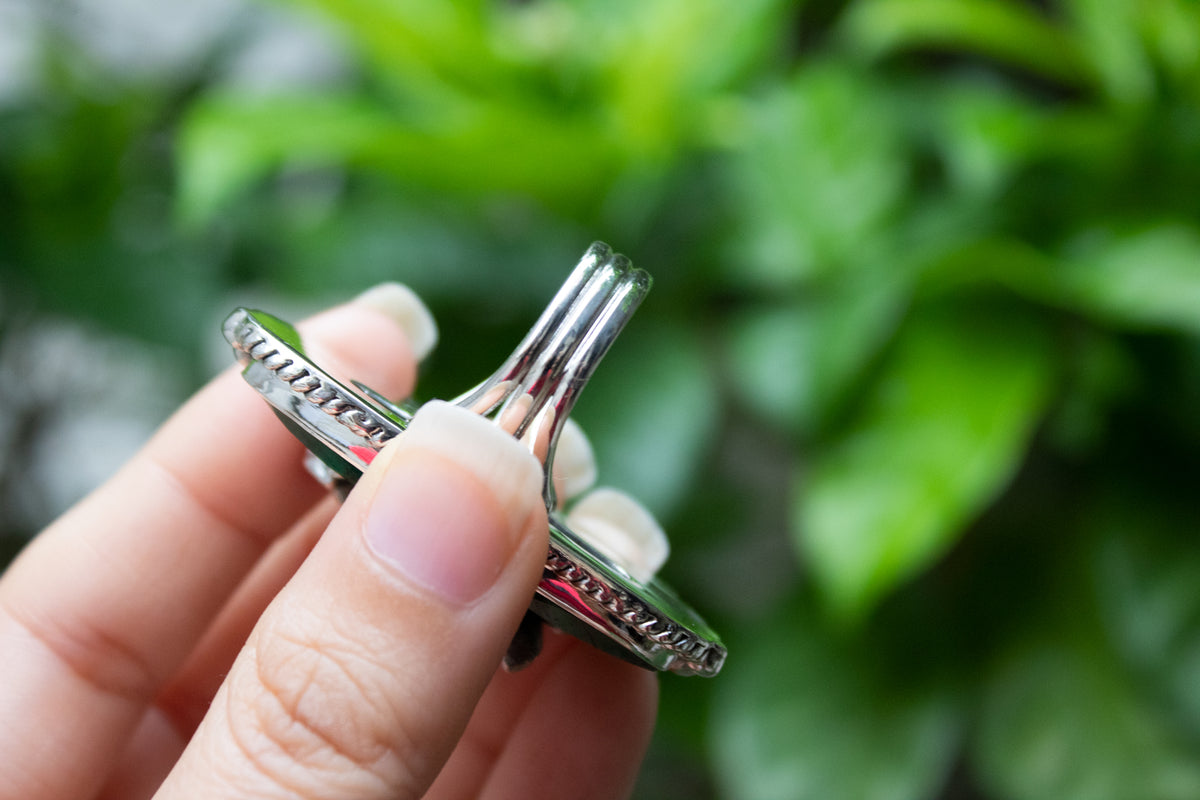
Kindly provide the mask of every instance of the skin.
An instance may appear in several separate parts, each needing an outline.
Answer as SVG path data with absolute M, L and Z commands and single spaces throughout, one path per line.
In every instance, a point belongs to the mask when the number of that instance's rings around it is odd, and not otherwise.
M 122 471 L 35 539 L 0 579 L 0 798 L 378 798 L 622 797 L 629 794 L 653 727 L 657 692 L 654 676 L 552 632 L 538 661 L 513 675 L 496 669 L 540 576 L 546 545 L 545 509 L 480 471 L 460 442 L 431 424 L 426 446 L 388 447 L 340 508 L 302 471 L 302 449 L 232 369 L 191 399 Z M 333 371 L 357 376 L 391 396 L 407 396 L 414 386 L 415 362 L 401 326 L 379 311 L 347 304 L 301 325 L 309 353 Z M 462 540 L 463 573 L 449 590 L 435 572 L 417 570 L 403 558 L 406 524 L 437 529 L 451 545 Z M 373 506 L 419 485 L 409 516 L 380 533 L 367 534 Z M 468 547 L 473 537 L 492 530 L 506 544 Z M 456 503 L 421 502 L 451 496 Z M 354 344 L 375 342 L 368 353 Z

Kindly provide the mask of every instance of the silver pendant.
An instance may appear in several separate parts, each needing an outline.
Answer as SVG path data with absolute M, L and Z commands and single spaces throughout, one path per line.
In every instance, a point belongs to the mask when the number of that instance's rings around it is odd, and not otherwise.
M 541 620 L 640 667 L 710 677 L 720 670 L 727 652 L 717 635 L 659 579 L 639 580 L 576 534 L 557 511 L 552 468 L 558 435 L 585 383 L 651 287 L 650 276 L 600 242 L 592 245 L 520 345 L 492 376 L 452 402 L 495 420 L 504 419 L 514 434 L 542 456 L 546 478 L 543 494 L 550 517 L 550 545 L 546 566 L 531 607 L 506 657 L 506 666 L 515 670 L 529 662 L 540 649 Z M 243 368 L 243 377 L 264 397 L 291 432 L 309 448 L 311 469 L 335 490 L 348 491 L 384 444 L 404 432 L 416 408 L 392 402 L 355 380 L 346 385 L 307 358 L 297 333 L 291 325 L 261 311 L 237 309 L 226 320 L 222 329 Z

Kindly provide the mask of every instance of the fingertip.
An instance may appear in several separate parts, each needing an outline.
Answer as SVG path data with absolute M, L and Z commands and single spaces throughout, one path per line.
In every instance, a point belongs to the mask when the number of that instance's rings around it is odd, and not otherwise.
M 597 467 L 593 448 L 582 428 L 573 420 L 568 418 L 562 427 L 556 449 L 554 461 L 554 477 L 557 496 L 565 500 L 578 496 L 593 486 L 597 477 Z
M 405 327 L 394 318 L 373 306 L 350 302 L 324 311 L 302 322 L 298 326 L 307 356 L 324 371 L 344 383 L 361 379 L 385 397 L 402 398 L 411 394 L 416 383 L 418 355 Z
M 378 311 L 398 325 L 406 335 L 413 355 L 418 362 L 424 360 L 436 345 L 439 335 L 435 319 L 427 307 L 409 287 L 396 282 L 386 282 L 375 286 L 360 294 L 352 301 L 353 305 Z
M 567 524 L 591 545 L 625 568 L 634 577 L 644 582 L 649 582 L 667 560 L 670 550 L 666 533 L 648 509 L 628 493 L 612 488 L 603 487 L 594 490 L 579 500 L 567 516 Z

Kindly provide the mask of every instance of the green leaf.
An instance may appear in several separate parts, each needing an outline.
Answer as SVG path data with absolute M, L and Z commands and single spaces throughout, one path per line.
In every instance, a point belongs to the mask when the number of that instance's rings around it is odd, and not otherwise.
M 378 76 L 411 93 L 416 84 L 430 91 L 444 90 L 451 85 L 496 90 L 511 80 L 507 64 L 497 57 L 488 38 L 486 4 L 477 2 L 427 3 L 417 0 L 287 0 L 287 4 L 315 10 L 335 22 L 352 46 L 371 61 Z
M 1011 239 L 981 240 L 948 252 L 928 269 L 923 278 L 926 288 L 939 291 L 966 284 L 995 283 L 1035 300 L 1093 318 L 1105 324 L 1138 329 L 1162 329 L 1194 334 L 1200 330 L 1200 229 L 1190 224 L 1166 220 L 1138 228 L 1096 227 L 1069 240 L 1057 256 L 1047 254 L 1023 242 Z
M 543 115 L 536 108 L 484 103 L 439 109 L 433 119 L 405 117 L 365 98 L 338 95 L 285 97 L 213 97 L 198 105 L 187 122 L 181 144 L 181 213 L 189 222 L 203 222 L 242 191 L 281 166 L 317 167 L 346 166 L 382 173 L 404 182 L 468 193 L 525 192 L 560 205 L 589 199 L 611 179 L 617 147 L 587 119 L 564 115 Z
M 608 30 L 603 68 L 605 103 L 623 141 L 631 143 L 633 149 L 660 157 L 679 141 L 694 140 L 705 102 L 715 92 L 725 88 L 756 62 L 761 61 L 782 39 L 789 4 L 780 0 L 747 0 L 733 4 L 717 0 L 661 0 L 652 3 L 626 2 L 621 12 L 614 13 L 612 1 L 592 4 L 595 25 L 580 28 L 590 34 L 595 29 Z
M 831 287 L 801 302 L 780 308 L 753 310 L 734 320 L 729 333 L 727 365 L 740 398 L 747 406 L 784 428 L 812 435 L 841 403 L 872 357 L 876 355 L 898 322 L 904 301 L 903 286 L 875 278 Z
M 723 796 L 740 800 L 916 800 L 937 796 L 952 763 L 959 727 L 954 705 L 945 694 L 895 685 L 864 651 L 839 645 L 821 632 L 817 621 L 805 613 L 797 625 L 795 615 L 786 623 L 771 626 L 753 645 L 736 646 L 718 685 L 710 730 L 713 759 Z
M 1155 87 L 1153 69 L 1139 30 L 1139 20 L 1142 4 L 1125 0 L 1071 0 L 1066 4 L 1068 12 L 1073 19 L 1081 51 L 1087 59 L 1109 97 L 1121 103 L 1140 103 L 1148 99 Z
M 1128 677 L 1122 674 L 1109 655 L 1090 644 L 1058 640 L 1011 654 L 984 686 L 979 734 L 973 744 L 973 760 L 985 789 L 997 796 L 1017 800 L 1063 800 L 1070 797 L 1091 800 L 1188 800 L 1200 796 L 1200 758 L 1167 722 L 1139 697 Z
M 395 122 L 374 105 L 350 96 L 242 97 L 233 96 L 211 96 L 194 105 L 185 123 L 179 146 L 180 187 L 178 205 L 183 220 L 191 224 L 203 224 L 230 201 L 284 163 L 312 166 L 343 166 L 354 154 L 399 132 Z
M 1026 171 L 1051 163 L 1094 172 L 1097 165 L 1119 163 L 1130 146 L 1131 125 L 1123 117 L 1082 105 L 1047 106 L 1030 97 L 973 74 L 950 80 L 940 76 L 933 82 L 918 85 L 909 102 L 916 127 L 932 125 L 932 138 L 946 164 L 950 189 L 972 196 L 984 196 L 989 203 L 1003 202 L 1003 190 L 1022 178 Z
M 738 283 L 773 287 L 793 285 L 820 274 L 832 272 L 873 259 L 876 253 L 892 249 L 880 241 L 888 228 L 889 218 L 905 194 L 908 172 L 897 122 L 884 90 L 844 66 L 830 65 L 803 69 L 789 85 L 745 106 L 741 132 L 727 166 L 740 228 L 733 240 L 729 279 Z
M 1061 170 L 1067 171 L 1072 182 L 1064 200 L 1071 208 L 1055 211 L 1073 216 L 1087 217 L 1084 207 L 1092 190 L 1087 184 L 1093 182 L 1104 185 L 1108 176 L 1119 176 L 1131 150 L 1142 147 L 1146 126 L 1153 125 L 1158 139 L 1164 139 L 1160 125 L 1092 103 L 1047 103 L 1043 98 L 980 71 L 936 74 L 902 85 L 895 91 L 904 93 L 907 127 L 926 132 L 944 168 L 946 188 L 956 204 L 968 201 L 978 204 L 978 220 L 1005 224 L 1005 206 L 1015 201 L 1011 190 L 1026 191 L 1025 183 L 1042 181 Z M 1077 171 L 1087 176 L 1087 183 L 1078 180 Z M 1155 144 L 1152 149 L 1163 149 L 1167 145 Z M 968 227 L 978 231 L 980 222 Z
M 1165 68 L 1167 72 L 1179 80 L 1191 85 L 1193 90 L 1200 88 L 1200 75 L 1196 69 L 1200 64 L 1200 7 L 1192 0 L 1156 0 L 1156 2 L 1142 3 L 1136 5 L 1141 12 L 1141 25 L 1148 49 Z
M 1166 328 L 1193 333 L 1200 332 L 1200 231 L 1195 226 L 1165 221 L 1129 232 L 1102 228 L 1079 236 L 1066 247 L 1061 268 L 1054 273 L 1054 290 L 1062 302 L 1110 322 L 1137 327 Z
M 586 428 L 596 450 L 601 482 L 628 490 L 660 517 L 668 515 L 681 502 L 713 436 L 718 416 L 718 396 L 706 358 L 693 333 L 682 325 L 642 327 L 635 320 L 606 358 L 572 415 Z
M 946 164 L 951 187 L 967 195 L 995 195 L 1040 146 L 1046 113 L 1023 97 L 977 81 L 959 81 L 948 85 L 940 81 L 926 91 L 919 113 L 934 116 L 934 135 Z
M 864 616 L 879 598 L 930 563 L 955 542 L 965 526 L 1006 484 L 1023 457 L 1029 436 L 1042 415 L 1050 382 L 1050 353 L 1041 329 L 1017 313 L 1008 317 L 964 308 L 951 313 L 927 310 L 916 315 L 901 332 L 896 348 L 847 432 L 815 454 L 808 472 L 800 476 L 793 534 L 834 616 L 849 622 Z
M 1168 506 L 1173 500 L 1168 496 L 1132 497 L 1115 493 L 1092 510 L 1093 527 L 1099 531 L 1098 544 L 1092 551 L 1094 585 L 1102 621 L 1119 654 L 1146 684 L 1153 687 L 1162 707 L 1196 736 L 1200 736 L 1200 695 L 1195 691 L 1200 682 L 1200 553 L 1195 542 L 1196 519 L 1190 508 L 1184 514 Z
M 1007 0 L 869 0 L 856 4 L 843 23 L 842 33 L 850 47 L 868 57 L 877 58 L 899 50 L 930 47 L 945 48 L 988 56 L 1071 86 L 1088 85 L 1091 77 L 1089 65 L 1081 55 L 1073 38 L 1029 4 Z
M 1054 411 L 1046 423 L 1044 440 L 1060 452 L 1077 460 L 1097 454 L 1117 427 L 1123 424 L 1114 411 L 1122 401 L 1127 401 L 1140 381 L 1135 362 L 1125 340 L 1107 331 L 1084 329 L 1075 332 L 1063 354 L 1062 394 L 1056 399 Z

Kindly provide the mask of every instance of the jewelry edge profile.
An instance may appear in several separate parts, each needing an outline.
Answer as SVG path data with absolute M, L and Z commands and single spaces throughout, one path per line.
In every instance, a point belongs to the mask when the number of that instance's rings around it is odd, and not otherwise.
M 638 656 L 647 666 L 676 673 L 712 676 L 719 672 L 728 653 L 719 640 L 705 638 L 640 597 L 636 597 L 604 574 L 603 568 L 589 563 L 586 554 L 574 555 L 558 544 L 553 536 L 538 595 Z M 403 425 L 308 360 L 305 354 L 265 328 L 256 315 L 260 313 L 240 307 L 228 315 L 222 330 L 233 349 L 246 377 L 256 363 L 291 393 L 323 411 L 375 452 L 403 431 Z M 569 584 L 575 598 L 586 605 L 602 624 L 581 615 L 549 586 L 547 582 Z M 574 538 L 561 520 L 556 518 L 551 523 L 568 542 Z M 267 392 L 255 387 L 276 410 L 286 415 L 291 409 L 279 407 Z M 361 471 L 370 462 L 359 457 L 357 465 L 339 451 L 337 455 Z M 659 581 L 652 581 L 659 593 L 671 594 Z

